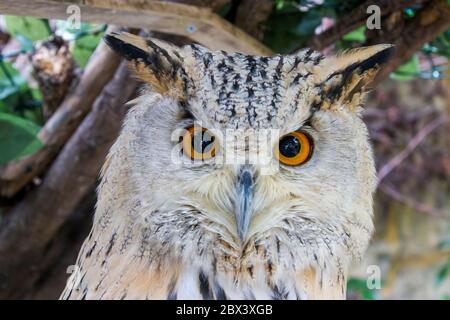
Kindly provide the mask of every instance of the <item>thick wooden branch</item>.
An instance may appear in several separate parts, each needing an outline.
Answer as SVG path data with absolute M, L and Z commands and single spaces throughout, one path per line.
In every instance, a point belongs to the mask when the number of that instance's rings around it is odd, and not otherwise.
M 66 12 L 68 5 L 77 5 L 81 10 L 81 20 L 90 22 L 103 23 L 153 30 L 166 33 L 171 33 L 186 36 L 214 50 L 236 51 L 251 54 L 271 55 L 271 51 L 257 40 L 217 15 L 207 8 L 203 8 L 172 2 L 132 0 L 124 1 L 106 0 L 0 0 L 0 11 L 4 14 L 34 16 L 57 19 L 66 19 L 70 16 Z
M 213 11 L 215 12 L 219 10 L 228 3 L 232 1 L 230 0 L 166 0 L 169 2 L 179 3 L 184 4 L 201 7 L 209 8 Z
M 75 89 L 63 102 L 37 135 L 45 146 L 36 153 L 22 159 L 12 162 L 5 166 L 0 168 L 0 196 L 11 197 L 34 177 L 42 173 L 51 162 L 72 134 L 84 117 L 90 110 L 93 103 L 104 87 L 112 78 L 116 69 L 120 62 L 120 57 L 109 49 L 104 43 L 101 43 L 95 51 L 84 71 L 79 83 Z M 110 28 L 111 31 L 117 28 Z
M 125 103 L 136 90 L 137 84 L 130 76 L 125 62 L 120 67 L 111 81 L 96 100 L 92 110 L 65 146 L 47 173 L 41 185 L 32 191 L 17 205 L 9 213 L 1 225 L 0 232 L 0 298 L 19 298 L 25 296 L 27 292 L 37 281 L 41 272 L 48 266 L 42 264 L 46 257 L 48 245 L 60 227 L 74 211 L 78 204 L 94 186 L 98 177 L 99 170 L 110 147 L 120 131 L 122 120 L 126 112 Z

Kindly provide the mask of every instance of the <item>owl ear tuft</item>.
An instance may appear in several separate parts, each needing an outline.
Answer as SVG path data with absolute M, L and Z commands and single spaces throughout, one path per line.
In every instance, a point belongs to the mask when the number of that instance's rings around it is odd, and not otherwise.
M 350 50 L 342 54 L 326 59 L 324 64 L 320 66 L 320 86 L 322 90 L 323 100 L 326 100 L 326 105 L 344 104 L 353 107 L 359 105 L 362 95 L 367 87 L 372 81 L 382 65 L 387 62 L 394 52 L 393 46 L 388 44 L 377 45 Z
M 171 96 L 180 99 L 186 94 L 186 84 L 187 78 L 182 66 L 182 57 L 176 52 L 181 49 L 159 40 L 150 40 L 125 32 L 120 33 L 110 33 L 103 38 L 108 46 L 128 60 L 130 67 L 141 80 L 151 85 L 152 89 L 162 95 Z

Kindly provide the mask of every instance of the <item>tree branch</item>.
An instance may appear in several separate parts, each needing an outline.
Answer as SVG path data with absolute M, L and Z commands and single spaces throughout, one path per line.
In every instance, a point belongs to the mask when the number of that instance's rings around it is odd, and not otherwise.
M 40 131 L 38 135 L 44 146 L 37 152 L 20 160 L 14 161 L 0 168 L 0 196 L 11 197 L 32 179 L 43 172 L 56 156 L 66 142 L 70 137 L 84 117 L 90 110 L 93 103 L 104 87 L 113 76 L 116 69 L 120 62 L 120 57 L 110 49 L 103 42 L 99 44 L 85 69 L 79 83 L 75 89 L 63 102 Z M 118 29 L 114 27 L 110 27 L 108 32 Z
M 231 2 L 231 0 L 166 0 L 169 2 L 180 3 L 195 6 L 209 8 L 213 11 L 215 12 L 222 8 L 227 3 Z
M 423 127 L 410 141 L 406 147 L 398 154 L 381 167 L 378 172 L 378 185 L 382 182 L 387 175 L 388 175 L 406 159 L 418 146 L 428 135 L 440 126 L 450 121 L 450 117 L 448 116 L 444 117 L 442 116 L 435 119 Z
M 424 3 L 431 0 L 417 0 L 413 1 L 409 0 L 400 0 L 396 1 L 388 0 L 367 0 L 343 18 L 337 21 L 335 25 L 322 33 L 314 37 L 308 42 L 306 46 L 319 51 L 324 49 L 333 44 L 344 35 L 361 26 L 365 23 L 368 17 L 367 10 L 368 6 L 372 5 L 376 5 L 380 7 L 382 16 L 388 15 L 403 8 L 418 4 Z
M 379 72 L 373 84 L 375 84 L 387 77 L 390 73 L 409 60 L 426 43 L 433 40 L 450 26 L 450 6 L 446 0 L 432 0 L 410 21 L 405 22 L 403 19 L 397 20 L 390 30 L 375 30 L 369 37 L 367 44 L 391 43 L 395 45 L 395 54 L 383 68 Z
M 272 51 L 260 42 L 211 11 L 212 9 L 165 1 L 153 1 L 131 0 L 125 1 L 107 0 L 0 0 L 0 11 L 4 14 L 37 16 L 45 18 L 60 19 L 68 19 L 66 11 L 68 5 L 75 4 L 81 8 L 81 20 L 90 22 L 111 24 L 143 29 L 150 29 L 161 32 L 187 36 L 211 49 L 216 50 L 236 51 L 249 54 L 257 54 L 270 55 Z
M 393 187 L 384 183 L 380 185 L 381 191 L 393 199 L 417 211 L 425 213 L 431 216 L 442 218 L 448 218 L 450 213 L 450 212 L 437 209 L 433 207 L 426 204 L 420 202 L 414 199 L 402 194 Z

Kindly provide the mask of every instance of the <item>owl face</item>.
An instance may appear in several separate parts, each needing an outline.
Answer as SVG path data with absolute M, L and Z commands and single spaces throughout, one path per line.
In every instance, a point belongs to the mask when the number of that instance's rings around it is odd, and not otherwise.
M 192 262 L 209 260 L 215 269 L 232 270 L 254 267 L 259 260 L 264 269 L 269 264 L 287 270 L 295 269 L 301 265 L 324 265 L 333 257 L 340 257 L 336 267 L 346 266 L 348 261 L 364 252 L 372 231 L 372 195 L 375 185 L 375 170 L 366 128 L 358 115 L 365 87 L 391 52 L 391 47 L 383 45 L 365 48 L 328 58 L 309 49 L 288 56 L 256 57 L 238 53 L 212 52 L 198 45 L 179 48 L 157 41 L 150 41 L 128 34 L 113 34 L 106 37 L 107 44 L 127 58 L 138 76 L 148 84 L 149 90 L 136 100 L 127 117 L 123 131 L 111 154 L 125 148 L 126 158 L 122 161 L 130 181 L 127 187 L 129 200 L 139 208 L 133 217 L 122 218 L 149 229 L 155 254 L 170 253 Z

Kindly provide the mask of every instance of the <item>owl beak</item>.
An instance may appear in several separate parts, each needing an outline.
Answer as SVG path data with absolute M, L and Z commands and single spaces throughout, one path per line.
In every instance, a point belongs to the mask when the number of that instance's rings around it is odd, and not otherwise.
M 246 165 L 239 168 L 236 186 L 237 199 L 236 204 L 235 213 L 236 217 L 237 231 L 240 238 L 243 243 L 245 240 L 253 212 L 252 205 L 253 198 L 254 192 L 254 170 L 253 166 Z

